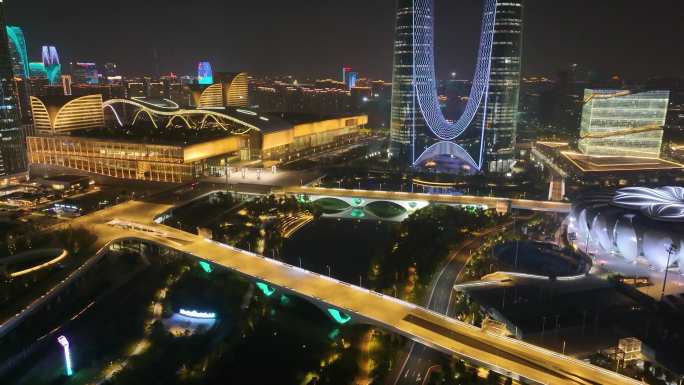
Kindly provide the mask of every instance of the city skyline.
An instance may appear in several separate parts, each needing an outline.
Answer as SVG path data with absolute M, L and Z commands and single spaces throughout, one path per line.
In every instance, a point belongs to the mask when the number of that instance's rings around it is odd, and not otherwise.
M 185 20 L 170 16 L 186 5 L 153 1 L 110 9 L 80 0 L 57 3 L 46 2 L 37 8 L 33 2 L 6 2 L 7 24 L 21 26 L 26 36 L 30 61 L 39 61 L 41 45 L 56 45 L 64 62 L 79 61 L 118 62 L 124 75 L 153 74 L 158 63 L 160 72 L 192 73 L 197 61 L 208 60 L 217 68 L 230 71 L 245 70 L 257 75 L 290 74 L 299 77 L 335 77 L 341 65 L 353 66 L 362 75 L 387 80 L 391 78 L 392 38 L 394 31 L 394 1 L 386 0 L 370 3 L 355 0 L 339 3 L 326 3 L 311 7 L 301 4 L 283 4 L 265 0 L 228 6 L 214 1 L 205 2 L 202 8 L 212 12 L 191 11 Z M 630 80 L 642 80 L 655 76 L 682 76 L 682 54 L 675 49 L 684 28 L 676 20 L 682 5 L 672 0 L 660 0 L 660 7 L 643 7 L 639 1 L 610 1 L 597 5 L 587 0 L 563 4 L 527 0 L 526 5 L 525 55 L 523 59 L 523 75 L 552 75 L 572 62 L 596 70 L 603 76 L 617 75 Z M 437 76 L 442 79 L 455 71 L 460 78 L 472 78 L 482 2 L 469 0 L 460 2 L 437 1 L 436 40 Z M 100 8 L 111 22 L 111 28 L 103 27 L 102 18 L 83 19 L 69 10 L 86 6 L 96 14 Z M 353 16 L 355 28 L 330 28 L 330 22 L 344 25 L 356 8 L 365 10 Z M 71 39 L 82 30 L 97 30 L 89 39 Z M 279 60 L 261 60 L 262 51 L 269 52 Z M 258 30 L 247 24 L 256 19 L 261 20 Z M 195 38 L 209 35 L 222 38 L 218 40 Z M 153 27 L 148 26 L 149 20 L 158 20 Z M 264 6 L 273 11 L 263 14 Z M 241 14 L 236 23 L 233 13 Z M 187 28 L 176 28 L 180 22 Z M 310 61 L 311 54 L 319 59 Z M 642 32 L 647 26 L 649 34 Z
M 0 385 L 141 384 L 466 385 L 521 384 L 683 385 L 684 375 L 684 97 L 682 0 L 400 0 L 198 1 L 0 0 L 0 277 Z

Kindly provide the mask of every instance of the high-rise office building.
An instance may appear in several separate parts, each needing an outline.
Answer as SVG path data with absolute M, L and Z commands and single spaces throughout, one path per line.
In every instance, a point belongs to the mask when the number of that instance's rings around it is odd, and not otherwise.
M 7 26 L 6 31 L 9 44 L 9 50 L 12 60 L 14 76 L 24 79 L 28 79 L 29 75 L 29 62 L 27 52 L 26 44 L 23 32 L 21 28 L 16 26 Z
M 61 66 L 57 52 L 56 48 L 53 46 L 42 46 L 42 61 L 44 65 L 45 69 L 47 73 L 47 77 L 50 85 L 56 85 L 60 84 L 61 80 Z
M 424 131 L 424 122 L 416 104 L 415 91 L 413 83 L 414 79 L 414 15 L 415 9 L 414 4 L 415 0 L 397 0 L 396 7 L 396 17 L 394 51 L 390 124 L 391 152 L 393 156 L 412 163 L 415 157 L 415 152 L 412 145 L 415 134 Z
M 71 63 L 72 79 L 73 83 L 77 85 L 95 85 L 99 84 L 99 73 L 97 69 L 97 65 L 95 63 L 81 62 Z
M 491 71 L 488 96 L 486 105 L 485 136 L 486 161 L 488 171 L 497 173 L 508 172 L 515 159 L 514 147 L 516 142 L 521 72 L 522 37 L 523 31 L 523 0 L 507 0 L 497 3 L 491 62 Z
M 585 90 L 580 133 L 579 150 L 587 155 L 598 156 L 629 156 L 653 158 L 659 157 L 661 152 L 663 133 L 663 126 L 665 125 L 669 101 L 669 91 L 656 91 L 634 92 L 626 90 L 594 90 Z
M 24 132 L 20 117 L 17 88 L 13 70 L 13 64 L 10 51 L 7 33 L 0 33 L 0 178 L 27 171 L 26 147 Z M 0 2 L 0 31 L 6 31 L 4 3 Z
M 421 166 L 431 160 L 438 159 L 448 163 L 447 169 L 468 171 L 481 170 L 484 165 L 484 123 L 488 118 L 489 110 L 487 106 L 496 18 L 497 0 L 484 0 L 484 4 L 481 37 L 473 83 L 463 114 L 456 121 L 446 120 L 437 91 L 438 87 L 435 71 L 434 46 L 434 0 L 397 0 L 390 135 L 391 139 L 391 155 L 402 160 L 408 160 L 412 166 Z
M 205 62 L 199 62 L 198 65 L 197 80 L 199 85 L 210 85 L 214 83 L 213 77 L 213 73 L 211 65 L 209 62 L 203 61 Z

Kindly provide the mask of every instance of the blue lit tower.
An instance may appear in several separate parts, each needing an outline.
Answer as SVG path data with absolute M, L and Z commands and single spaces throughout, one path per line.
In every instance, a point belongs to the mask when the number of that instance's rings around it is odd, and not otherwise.
M 53 46 L 42 46 L 42 61 L 45 67 L 47 74 L 48 80 L 50 85 L 55 85 L 60 84 L 61 80 L 61 66 L 57 52 L 56 48 Z
M 204 61 L 198 63 L 198 74 L 197 76 L 198 80 L 198 84 L 203 85 L 209 85 L 213 84 L 213 73 L 212 68 L 209 62 Z
M 485 120 L 475 118 L 479 116 L 486 118 L 492 59 L 492 51 L 496 19 L 497 0 L 485 0 L 480 44 L 473 83 L 468 103 L 462 116 L 454 122 L 447 121 L 444 116 L 438 99 L 434 57 L 434 0 L 397 0 L 397 17 L 394 62 L 391 128 L 392 155 L 409 160 L 412 165 L 419 166 L 428 160 L 443 156 L 457 159 L 472 169 L 481 170 L 484 164 L 484 150 Z
M 13 66 L 7 33 L 0 33 L 0 177 L 25 172 L 27 168 L 25 139 L 20 119 L 17 88 L 13 70 Z M 6 31 L 4 3 L 0 2 L 0 31 Z
M 27 79 L 29 76 L 29 62 L 28 60 L 26 44 L 23 32 L 21 28 L 16 26 L 7 26 L 6 29 L 9 45 L 10 54 L 12 59 L 13 69 L 14 75 L 23 79 Z

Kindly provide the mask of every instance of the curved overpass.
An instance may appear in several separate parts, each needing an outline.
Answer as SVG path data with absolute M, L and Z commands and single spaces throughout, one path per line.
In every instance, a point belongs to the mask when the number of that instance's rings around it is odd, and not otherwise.
M 481 329 L 403 301 L 277 261 L 156 223 L 155 219 L 172 209 L 170 205 L 131 201 L 74 220 L 71 226 L 85 226 L 98 237 L 97 245 L 105 249 L 111 243 L 127 239 L 136 239 L 174 249 L 206 262 L 225 268 L 284 292 L 299 296 L 328 311 L 333 317 L 340 312 L 351 317 L 356 322 L 377 325 L 448 354 L 453 354 L 516 379 L 535 384 L 638 384 L 638 382 L 610 371 L 589 364 L 518 340 L 491 334 Z

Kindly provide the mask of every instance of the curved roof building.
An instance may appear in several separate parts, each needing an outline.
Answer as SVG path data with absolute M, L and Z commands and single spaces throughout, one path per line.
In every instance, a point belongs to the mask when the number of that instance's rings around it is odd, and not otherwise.
M 201 84 L 193 89 L 192 94 L 194 105 L 198 108 L 212 108 L 235 107 L 240 107 L 244 108 L 249 106 L 248 89 L 248 77 L 247 73 L 226 73 L 216 72 L 213 78 L 215 83 L 208 86 L 202 86 Z
M 75 130 L 99 128 L 104 126 L 104 117 L 102 96 L 99 94 L 78 97 L 72 96 L 50 96 L 30 97 L 31 108 L 33 112 L 35 130 L 49 131 L 53 133 L 73 131 Z
M 581 196 L 573 206 L 568 227 L 568 234 L 574 233 L 577 239 L 584 244 L 588 242 L 592 249 L 616 255 L 630 261 L 645 263 L 660 270 L 665 270 L 670 258 L 669 267 L 679 266 L 684 260 L 684 187 L 667 187 L 653 188 L 631 187 L 608 192 L 592 193 Z

